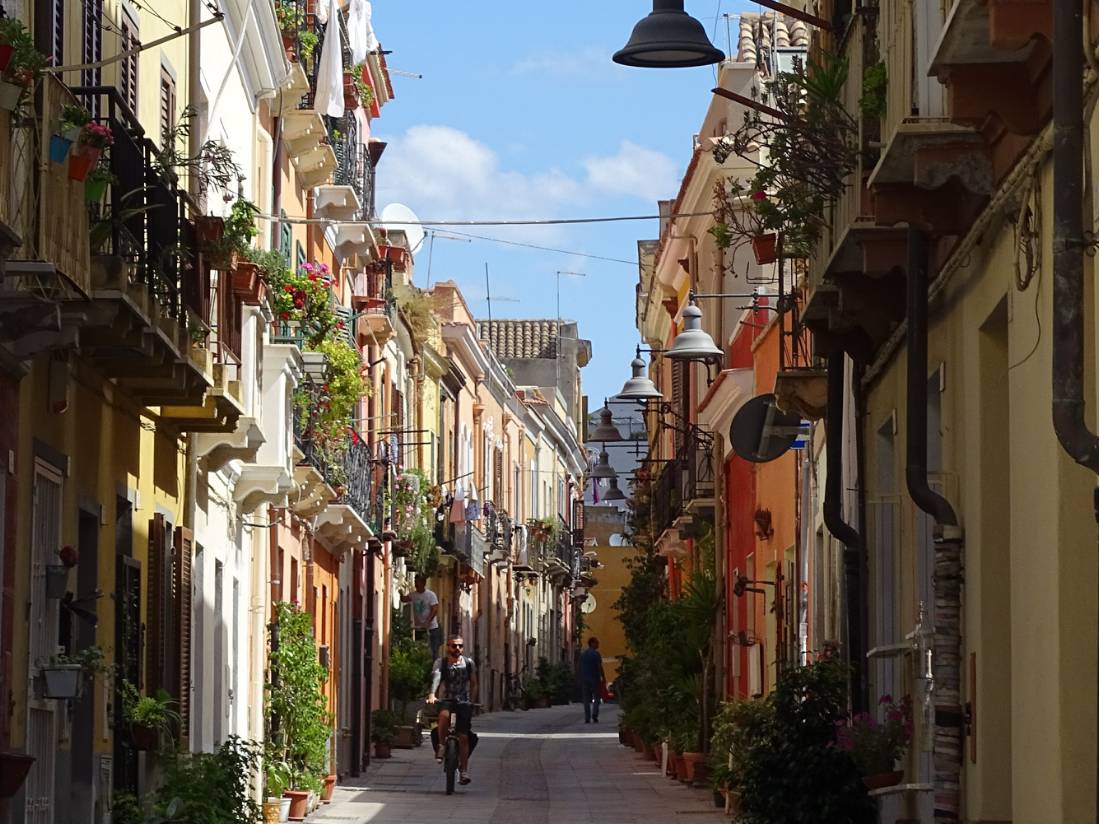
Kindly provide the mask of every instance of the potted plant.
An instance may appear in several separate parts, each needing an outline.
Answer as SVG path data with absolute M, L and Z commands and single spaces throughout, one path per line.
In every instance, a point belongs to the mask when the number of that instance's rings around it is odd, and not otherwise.
M 277 20 L 282 36 L 283 44 L 289 59 L 295 61 L 298 57 L 294 52 L 295 39 L 299 37 L 299 32 L 305 22 L 304 11 L 295 0 L 276 0 L 275 7 Z M 314 47 L 316 44 L 316 36 L 314 35 Z
M 26 30 L 21 22 L 11 17 L 0 18 L 0 72 L 6 72 L 11 62 L 17 45 L 27 34 Z
M 72 654 L 65 654 L 62 648 L 46 663 L 39 666 L 39 684 L 42 697 L 54 699 L 75 699 L 81 696 L 85 679 L 107 669 L 103 651 L 98 647 L 93 645 Z
M 64 163 L 74 142 L 78 140 L 82 128 L 90 119 L 90 114 L 82 107 L 76 104 L 66 104 L 62 109 L 59 125 L 59 132 L 51 136 L 49 149 L 51 162 L 58 164 Z
M 290 766 L 283 757 L 283 753 L 269 740 L 266 745 L 264 776 L 265 785 L 263 806 L 264 824 L 271 824 L 271 822 L 284 822 L 288 820 L 291 801 L 290 797 L 284 797 L 284 793 L 289 786 L 292 775 Z
M 117 179 L 104 164 L 100 163 L 91 170 L 85 180 L 84 195 L 87 203 L 97 203 L 101 202 L 108 186 L 117 183 Z
M 897 702 L 889 695 L 883 695 L 878 702 L 884 717 L 881 722 L 871 713 L 860 713 L 854 716 L 850 726 L 837 724 L 837 745 L 843 751 L 849 752 L 859 769 L 867 789 L 875 789 L 895 785 L 902 780 L 903 772 L 894 768 L 905 752 L 912 734 L 911 699 L 907 695 Z
M 327 804 L 331 802 L 334 792 L 334 790 L 338 776 L 335 774 L 329 774 L 324 777 L 324 783 L 320 798 L 321 803 Z
M 69 159 L 69 178 L 78 181 L 84 181 L 90 171 L 98 162 L 103 150 L 113 145 L 113 134 L 109 126 L 89 121 L 82 127 L 76 148 Z
M 375 746 L 375 754 L 377 758 L 391 758 L 391 745 L 396 734 L 397 722 L 397 717 L 392 711 L 380 708 L 373 711 L 371 719 L 371 739 Z
M 36 758 L 25 753 L 11 752 L 0 752 L 0 799 L 10 798 L 17 793 Z
M 164 689 L 158 689 L 155 695 L 141 696 L 134 685 L 124 681 L 121 689 L 124 718 L 129 722 L 131 741 L 136 751 L 156 751 L 173 739 L 180 723 L 180 716 L 172 707 L 174 700 Z
M 344 70 L 343 83 L 344 107 L 346 111 L 351 111 L 359 107 L 358 88 L 355 79 L 354 73 L 357 67 L 351 66 Z
M 11 48 L 7 53 L 7 64 L 0 77 L 0 109 L 14 112 L 18 110 L 27 93 L 47 63 L 46 57 L 35 49 L 33 38 L 20 21 L 6 18 L 1 21 L 3 25 L 0 31 L 0 41 Z

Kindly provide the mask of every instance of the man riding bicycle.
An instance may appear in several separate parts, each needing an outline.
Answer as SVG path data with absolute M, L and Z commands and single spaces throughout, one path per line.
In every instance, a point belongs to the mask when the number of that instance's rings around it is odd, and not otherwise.
M 473 660 L 463 654 L 464 643 L 461 634 L 453 634 L 447 641 L 445 654 L 434 661 L 430 694 L 426 700 L 429 705 L 439 702 L 440 708 L 438 721 L 437 762 L 442 763 L 447 732 L 450 728 L 451 712 L 457 714 L 455 731 L 459 741 L 459 761 L 460 783 L 465 785 L 470 783 L 468 763 L 470 749 L 469 740 L 472 718 L 471 696 L 477 695 L 478 682 L 476 665 Z

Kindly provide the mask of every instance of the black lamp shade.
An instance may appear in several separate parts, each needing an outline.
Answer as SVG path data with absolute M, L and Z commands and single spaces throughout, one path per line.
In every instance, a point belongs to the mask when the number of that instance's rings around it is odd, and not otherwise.
M 651 68 L 672 68 L 702 66 L 721 62 L 725 55 L 711 43 L 701 23 L 685 12 L 683 0 L 654 0 L 652 12 L 637 23 L 627 44 L 613 56 L 614 62 L 629 66 Z

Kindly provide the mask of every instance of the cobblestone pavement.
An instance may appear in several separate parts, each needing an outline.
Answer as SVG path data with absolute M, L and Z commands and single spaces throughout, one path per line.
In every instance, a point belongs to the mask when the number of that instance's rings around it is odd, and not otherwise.
M 471 762 L 471 784 L 446 797 L 442 770 L 433 760 L 429 742 L 414 750 L 393 750 L 394 758 L 376 761 L 357 786 L 342 785 L 336 788 L 333 803 L 318 810 L 307 822 L 353 824 L 430 824 L 441 821 L 467 824 L 711 824 L 730 821 L 712 805 L 712 792 L 689 788 L 659 774 L 659 767 L 617 743 L 617 707 L 604 706 L 599 724 L 585 725 L 580 705 L 484 715 L 474 720 L 481 739 Z

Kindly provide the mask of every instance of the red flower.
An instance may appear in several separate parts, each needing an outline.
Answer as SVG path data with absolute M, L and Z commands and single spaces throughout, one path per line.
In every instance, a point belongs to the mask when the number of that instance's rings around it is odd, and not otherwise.
M 288 320 L 290 316 L 289 312 L 282 312 L 280 315 L 280 319 L 286 321 L 284 320 Z
M 296 299 L 294 302 L 295 307 L 299 309 L 303 308 L 304 307 L 304 303 L 301 299 Z
M 767 194 L 763 191 L 756 191 L 752 193 L 751 198 L 754 201 L 762 201 L 767 199 Z

